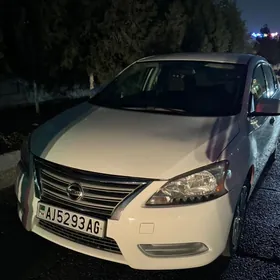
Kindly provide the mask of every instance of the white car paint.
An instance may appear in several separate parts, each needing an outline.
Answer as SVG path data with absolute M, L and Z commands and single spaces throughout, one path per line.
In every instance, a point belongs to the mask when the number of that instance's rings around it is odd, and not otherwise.
M 95 257 L 128 265 L 136 269 L 177 269 L 197 267 L 209 264 L 222 254 L 226 247 L 235 209 L 241 188 L 248 176 L 252 183 L 252 191 L 263 168 L 274 149 L 279 135 L 279 116 L 273 127 L 269 122 L 270 118 L 259 118 L 252 120 L 247 118 L 250 86 L 254 68 L 259 62 L 266 63 L 263 59 L 255 56 L 213 55 L 198 55 L 189 56 L 183 55 L 147 58 L 146 61 L 169 60 L 203 60 L 249 64 L 241 114 L 230 117 L 192 117 L 136 112 L 98 107 L 85 103 L 67 111 L 44 124 L 33 133 L 30 139 L 30 147 L 31 157 L 28 170 L 22 168 L 22 162 L 18 168 L 18 177 L 16 185 L 16 192 L 19 204 L 18 211 L 19 216 L 26 229 L 35 233 L 53 242 L 73 250 Z M 37 205 L 40 200 L 38 193 L 38 179 L 34 173 L 34 164 L 32 160 L 35 156 L 52 163 L 90 172 L 129 177 L 153 179 L 151 183 L 140 192 L 136 192 L 127 202 L 120 205 L 111 217 L 107 219 L 106 237 L 114 239 L 120 250 L 121 254 L 104 251 L 80 244 L 57 235 L 41 227 L 36 216 Z M 172 178 L 184 173 L 222 160 L 229 160 L 231 174 L 226 178 L 225 185 L 228 192 L 219 198 L 205 202 L 188 205 L 159 207 L 146 207 L 145 203 Z M 139 249 L 139 244 L 182 244 L 198 242 L 207 245 L 207 250 L 202 253 L 185 256 L 153 257 L 149 256 Z
M 45 156 L 46 160 L 71 167 L 94 172 L 109 174 L 116 174 L 125 176 L 162 179 L 168 179 L 190 170 L 212 163 L 239 131 L 238 123 L 235 117 L 216 118 L 218 117 L 209 118 L 205 117 L 195 118 L 147 113 L 135 112 L 102 108 L 96 108 L 86 117 L 73 127 L 67 129 L 57 140 Z M 40 141 L 43 132 L 53 125 L 51 120 L 34 132 L 31 141 L 31 147 L 36 146 L 36 142 Z M 90 104 L 83 104 L 79 107 L 90 107 Z M 40 156 L 40 152 L 33 150 L 35 155 Z M 216 128 L 215 134 L 211 135 Z

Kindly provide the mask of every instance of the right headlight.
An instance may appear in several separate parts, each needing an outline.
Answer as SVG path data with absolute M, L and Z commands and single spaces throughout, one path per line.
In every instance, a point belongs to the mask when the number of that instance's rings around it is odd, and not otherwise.
M 219 197 L 227 193 L 225 186 L 225 180 L 229 172 L 229 161 L 221 161 L 204 167 L 191 172 L 186 173 L 176 177 L 170 180 L 162 187 L 146 202 L 146 206 L 164 206 L 181 205 L 193 203 L 197 203 L 211 200 Z

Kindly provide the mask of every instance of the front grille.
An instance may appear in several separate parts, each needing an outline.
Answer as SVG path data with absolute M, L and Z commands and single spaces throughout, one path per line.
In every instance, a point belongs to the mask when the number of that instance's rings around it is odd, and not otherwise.
M 58 225 L 42 220 L 40 220 L 39 223 L 40 227 L 41 227 L 49 232 L 50 232 L 64 238 L 74 242 L 77 243 L 90 247 L 100 250 L 118 254 L 121 254 L 120 250 L 116 242 L 112 239 L 106 237 L 104 238 L 95 237 L 87 234 L 81 233 L 77 231 Z
M 115 208 L 126 198 L 137 190 L 146 186 L 152 181 L 151 179 L 135 178 L 121 176 L 107 175 L 79 170 L 52 163 L 38 158 L 34 159 L 38 184 L 39 184 L 41 192 L 41 201 L 56 206 L 64 207 L 63 208 L 87 215 L 93 216 L 97 218 L 106 219 L 110 218 Z M 78 183 L 82 186 L 83 192 L 82 198 L 76 201 L 69 197 L 66 190 L 68 186 L 73 183 Z

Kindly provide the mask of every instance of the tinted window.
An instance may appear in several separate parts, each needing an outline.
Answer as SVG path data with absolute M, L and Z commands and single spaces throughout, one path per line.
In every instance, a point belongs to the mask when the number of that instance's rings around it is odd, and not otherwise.
M 278 90 L 279 86 L 278 81 L 276 74 L 273 70 L 271 70 L 273 74 L 273 78 L 275 90 Z
M 265 77 L 267 84 L 267 89 L 266 96 L 267 98 L 271 98 L 274 95 L 275 91 L 275 87 L 274 83 L 273 74 L 270 66 L 265 64 L 263 65 L 262 66 L 264 71 Z
M 158 108 L 169 110 L 168 113 L 176 114 L 180 109 L 180 114 L 196 116 L 220 116 L 233 115 L 239 113 L 241 108 L 241 102 L 243 95 L 247 69 L 246 65 L 219 63 L 196 61 L 162 61 L 158 62 L 144 62 L 134 64 L 123 72 L 97 95 L 91 99 L 91 103 L 102 106 L 121 109 L 136 110 L 159 112 Z M 161 113 L 167 113 L 162 110 Z
M 255 102 L 261 98 L 266 94 L 266 82 L 265 78 L 261 65 L 259 65 L 254 71 L 252 79 L 251 90 L 251 92 L 254 97 Z

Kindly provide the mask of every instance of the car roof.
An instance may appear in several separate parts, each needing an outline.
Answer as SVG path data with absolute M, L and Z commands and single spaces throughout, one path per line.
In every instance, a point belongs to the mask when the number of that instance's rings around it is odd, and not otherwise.
M 137 61 L 140 62 L 144 62 L 167 61 L 198 61 L 217 62 L 221 63 L 244 64 L 248 64 L 252 60 L 265 60 L 264 58 L 256 55 L 251 54 L 231 53 L 172 53 L 174 54 L 158 55 L 143 58 Z

